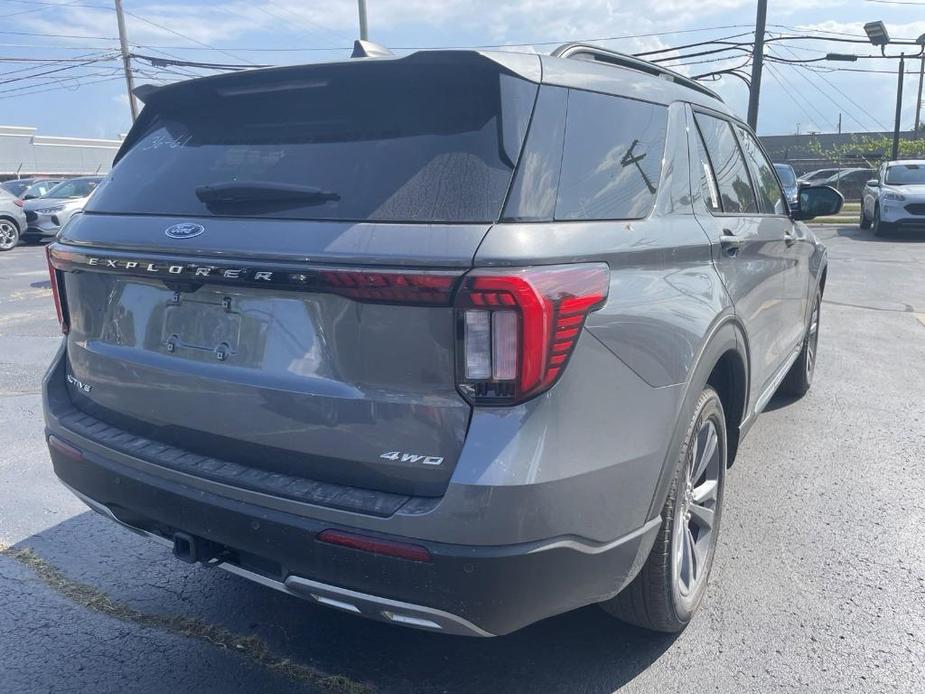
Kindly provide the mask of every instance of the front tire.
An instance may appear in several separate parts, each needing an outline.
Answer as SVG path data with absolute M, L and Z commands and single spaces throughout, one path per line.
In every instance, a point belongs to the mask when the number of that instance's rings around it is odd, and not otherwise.
M 623 621 L 651 630 L 663 632 L 679 632 L 687 626 L 703 599 L 714 557 L 721 515 L 727 462 L 727 432 L 722 402 L 714 390 L 707 386 L 698 398 L 676 466 L 676 470 L 662 514 L 662 522 L 653 548 L 640 572 L 621 593 L 601 605 L 603 609 Z
M 7 251 L 16 247 L 19 242 L 19 229 L 15 222 L 5 219 L 0 219 L 0 251 Z
M 860 229 L 866 230 L 871 228 L 871 221 L 867 219 L 864 209 L 864 205 L 862 201 L 860 214 L 859 225 Z
M 807 393 L 812 383 L 817 354 L 819 325 L 821 302 L 821 291 L 817 289 L 813 305 L 810 321 L 806 331 L 802 348 L 799 356 L 792 366 L 779 390 L 785 394 L 797 397 L 801 397 Z
M 872 231 L 875 236 L 881 236 L 887 233 L 891 230 L 891 225 L 882 221 L 881 218 L 879 204 L 875 209 L 873 222 L 872 225 Z

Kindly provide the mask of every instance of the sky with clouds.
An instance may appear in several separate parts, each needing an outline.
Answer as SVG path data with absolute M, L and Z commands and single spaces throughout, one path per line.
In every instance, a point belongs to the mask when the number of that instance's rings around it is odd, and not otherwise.
M 505 50 L 548 52 L 559 42 L 595 39 L 602 45 L 628 53 L 656 50 L 712 39 L 749 42 L 757 6 L 752 0 L 387 0 L 368 0 L 370 38 L 402 51 L 418 47 L 518 44 Z M 0 0 L 0 125 L 36 126 L 41 134 L 112 138 L 127 130 L 131 121 L 119 59 L 116 21 L 111 0 Z M 129 38 L 134 53 L 163 58 L 241 64 L 289 64 L 344 58 L 357 31 L 356 0 L 251 0 L 124 0 Z M 841 112 L 844 131 L 891 130 L 895 103 L 897 61 L 873 57 L 850 63 L 813 62 L 808 68 L 775 62 L 764 74 L 758 133 L 767 134 L 834 130 Z M 833 37 L 863 36 L 863 23 L 882 18 L 893 37 L 913 39 L 925 33 L 925 0 L 769 0 L 768 28 L 772 36 L 827 32 Z M 820 58 L 831 51 L 875 56 L 874 47 L 859 43 L 784 40 L 770 44 L 769 53 L 785 60 Z M 670 61 L 691 75 L 740 66 L 748 57 L 743 51 L 734 50 Z M 209 71 L 182 67 L 156 67 L 136 59 L 137 82 L 158 84 Z M 739 114 L 745 114 L 747 86 L 734 76 L 710 83 Z M 920 61 L 908 61 L 903 128 L 912 127 Z M 714 48 L 707 46 L 659 56 L 685 55 Z

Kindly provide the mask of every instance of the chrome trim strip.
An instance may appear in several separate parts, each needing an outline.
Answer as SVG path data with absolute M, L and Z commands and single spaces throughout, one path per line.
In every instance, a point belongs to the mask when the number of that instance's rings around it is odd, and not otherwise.
M 428 626 L 420 622 L 429 622 L 435 624 L 444 632 L 464 635 L 489 637 L 493 635 L 461 617 L 437 609 L 366 594 L 291 575 L 285 581 L 285 586 L 289 591 L 304 596 L 315 594 L 331 595 L 336 599 L 359 607 L 363 615 L 422 628 Z M 402 621 L 395 619 L 396 614 L 412 618 Z
M 459 635 L 490 637 L 495 636 L 463 618 L 441 610 L 362 593 L 296 576 L 290 575 L 282 582 L 229 563 L 221 562 L 214 566 L 256 583 L 302 599 L 309 599 L 317 604 L 343 610 L 370 618 L 410 627 Z M 132 526 L 120 520 L 103 504 L 88 497 L 62 482 L 62 485 L 94 511 L 136 534 L 156 541 L 171 548 L 174 544 L 166 538 Z
M 598 545 L 592 545 L 585 541 L 575 538 L 565 538 L 554 540 L 530 550 L 528 553 L 531 554 L 559 548 L 574 550 L 586 554 L 599 554 L 610 550 L 620 545 L 645 535 L 659 527 L 662 521 L 661 514 L 652 519 L 636 530 L 615 540 Z

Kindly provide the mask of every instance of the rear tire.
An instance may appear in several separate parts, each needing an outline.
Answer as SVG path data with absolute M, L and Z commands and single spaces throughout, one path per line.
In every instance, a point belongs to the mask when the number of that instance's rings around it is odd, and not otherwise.
M 706 387 L 697 401 L 676 466 L 676 471 L 662 513 L 662 522 L 651 553 L 637 576 L 621 593 L 600 605 L 604 610 L 621 620 L 650 630 L 673 633 L 681 631 L 687 626 L 703 599 L 713 561 L 721 516 L 727 461 L 727 442 L 725 418 L 721 400 L 712 388 Z
M 4 218 L 0 218 L 0 251 L 7 251 L 16 247 L 19 242 L 19 230 L 17 224 L 10 220 Z
M 796 397 L 801 397 L 807 393 L 812 383 L 817 354 L 819 324 L 821 304 L 821 291 L 817 289 L 809 324 L 807 328 L 800 354 L 796 360 L 779 388 L 779 392 Z

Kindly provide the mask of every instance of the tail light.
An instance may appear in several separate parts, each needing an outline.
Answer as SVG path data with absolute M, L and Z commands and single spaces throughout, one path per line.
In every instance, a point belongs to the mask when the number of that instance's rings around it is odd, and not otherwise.
M 52 259 L 52 244 L 46 247 L 46 256 L 50 280 L 50 284 L 53 296 L 57 317 L 62 333 L 66 335 L 69 331 L 69 320 L 67 311 L 66 302 L 63 292 L 63 284 L 60 271 L 55 268 Z
M 476 269 L 465 276 L 455 301 L 458 313 L 459 356 L 457 366 L 459 388 L 465 397 L 478 404 L 510 404 L 523 401 L 548 389 L 557 381 L 568 361 L 589 312 L 602 305 L 607 296 L 609 284 L 609 270 L 606 264 L 596 263 L 513 269 Z
M 16 197 L 13 201 L 14 204 L 19 207 L 22 208 L 24 207 L 24 201 Z

